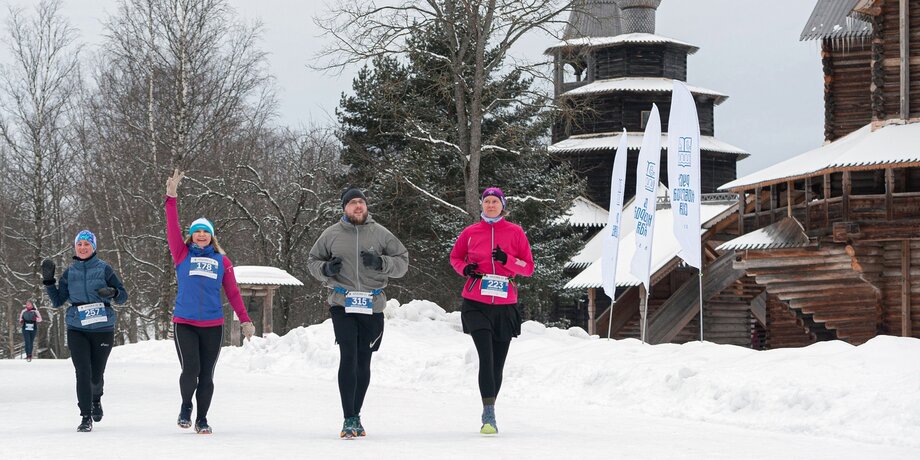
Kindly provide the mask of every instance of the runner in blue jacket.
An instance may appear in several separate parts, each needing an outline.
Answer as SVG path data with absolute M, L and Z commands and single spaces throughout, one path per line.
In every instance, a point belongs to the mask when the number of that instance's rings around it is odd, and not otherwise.
M 114 344 L 116 313 L 111 303 L 122 304 L 127 300 L 128 294 L 113 268 L 96 256 L 96 236 L 87 229 L 77 233 L 74 244 L 75 250 L 74 262 L 63 272 L 59 280 L 55 279 L 56 265 L 51 259 L 44 259 L 41 266 L 44 285 L 54 307 L 58 308 L 69 302 L 65 317 L 68 345 L 76 374 L 76 389 L 79 409 L 82 419 L 77 431 L 86 432 L 92 431 L 93 421 L 101 421 L 103 414 L 101 403 L 104 381 L 103 375 L 108 357 Z

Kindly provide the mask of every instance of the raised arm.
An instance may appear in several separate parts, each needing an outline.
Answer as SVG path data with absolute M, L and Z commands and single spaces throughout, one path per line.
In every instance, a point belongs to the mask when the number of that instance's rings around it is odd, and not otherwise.
M 184 260 L 188 253 L 188 249 L 183 240 L 181 227 L 179 221 L 177 206 L 177 188 L 183 177 L 183 173 L 176 168 L 173 175 L 167 179 L 166 186 L 166 194 L 165 207 L 167 230 L 167 239 L 171 255 L 175 266 L 177 266 Z

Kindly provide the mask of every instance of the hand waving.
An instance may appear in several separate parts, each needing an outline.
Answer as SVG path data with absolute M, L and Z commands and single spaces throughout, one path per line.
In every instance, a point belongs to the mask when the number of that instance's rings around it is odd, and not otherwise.
M 167 179 L 166 184 L 166 195 L 172 197 L 177 197 L 177 190 L 180 183 L 185 174 L 176 168 L 173 175 Z

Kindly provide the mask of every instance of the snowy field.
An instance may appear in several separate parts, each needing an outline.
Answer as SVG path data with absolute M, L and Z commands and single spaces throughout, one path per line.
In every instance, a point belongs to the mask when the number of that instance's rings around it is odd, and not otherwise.
M 920 459 L 920 340 L 880 336 L 857 348 L 841 342 L 825 342 L 806 348 L 761 352 L 709 343 L 649 346 L 634 340 L 610 341 L 589 337 L 580 329 L 565 331 L 527 322 L 522 335 L 512 343 L 496 412 L 500 435 L 489 438 L 478 434 L 481 407 L 476 382 L 477 357 L 470 338 L 460 332 L 459 313 L 447 314 L 433 303 L 416 301 L 402 306 L 391 300 L 381 351 L 374 355 L 372 383 L 361 417 L 369 436 L 349 442 L 338 439 L 342 418 L 335 378 L 338 359 L 330 322 L 224 349 L 217 370 L 215 396 L 208 419 L 216 432 L 208 437 L 174 426 L 179 407 L 178 384 L 179 367 L 172 341 L 147 342 L 114 348 L 106 373 L 105 416 L 90 433 L 79 433 L 72 364 L 62 360 L 0 360 L 0 459 L 127 458 L 380 458 L 558 459 L 589 458 L 640 459 Z

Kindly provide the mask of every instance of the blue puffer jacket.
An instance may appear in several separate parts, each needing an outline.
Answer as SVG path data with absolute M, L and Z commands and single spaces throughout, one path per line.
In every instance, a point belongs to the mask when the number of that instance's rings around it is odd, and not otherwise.
M 57 284 L 47 285 L 46 290 L 54 307 L 61 307 L 66 301 L 72 305 L 66 309 L 65 320 L 68 329 L 102 332 L 114 331 L 116 313 L 109 303 L 123 304 L 127 300 L 128 295 L 121 281 L 109 265 L 96 257 L 95 253 L 87 259 L 83 260 L 74 257 L 72 265 L 65 269 Z M 106 286 L 115 288 L 118 292 L 114 299 L 104 298 L 98 295 L 97 290 Z M 79 306 L 102 303 L 105 308 L 81 308 Z

